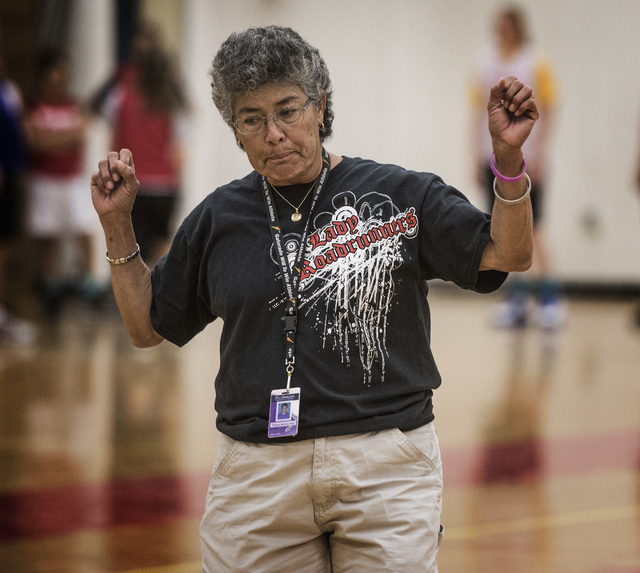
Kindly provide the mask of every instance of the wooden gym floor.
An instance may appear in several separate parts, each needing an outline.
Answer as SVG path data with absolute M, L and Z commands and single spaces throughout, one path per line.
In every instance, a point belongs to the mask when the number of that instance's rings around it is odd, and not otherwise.
M 556 334 L 529 328 L 517 331 L 494 330 L 487 325 L 491 306 L 500 299 L 435 288 L 432 297 L 434 351 L 445 381 L 434 398 L 445 471 L 444 522 L 446 529 L 439 560 L 441 573 L 640 573 L 640 330 L 633 325 L 634 300 L 568 298 L 568 322 Z M 71 305 L 56 325 L 41 324 L 36 344 L 24 347 L 0 347 L 0 571 L 15 573 L 194 573 L 200 570 L 198 526 L 217 443 L 214 421 L 212 381 L 216 370 L 218 326 L 214 324 L 180 351 L 166 343 L 155 349 L 135 350 L 129 343 L 117 314 L 112 310 L 98 314 Z

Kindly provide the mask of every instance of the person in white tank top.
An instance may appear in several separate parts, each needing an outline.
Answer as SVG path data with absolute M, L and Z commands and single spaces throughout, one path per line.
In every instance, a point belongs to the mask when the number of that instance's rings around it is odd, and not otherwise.
M 486 198 L 487 209 L 491 211 L 493 204 L 493 176 L 487 159 L 491 152 L 491 142 L 486 133 L 487 111 L 481 94 L 502 77 L 514 75 L 533 88 L 540 115 L 537 131 L 531 135 L 523 147 L 527 169 L 532 181 L 532 202 L 534 213 L 534 260 L 533 271 L 522 277 L 517 275 L 510 280 L 506 302 L 499 304 L 493 317 L 493 325 L 500 327 L 526 326 L 532 322 L 545 329 L 555 329 L 563 323 L 565 318 L 565 308 L 560 299 L 559 285 L 553 277 L 550 252 L 543 233 L 544 198 L 548 172 L 547 155 L 557 100 L 557 86 L 550 60 L 530 40 L 524 13 L 518 7 L 507 7 L 498 12 L 494 21 L 495 42 L 481 51 L 478 56 L 470 92 L 473 111 L 472 142 L 474 173 L 476 181 Z M 538 302 L 531 317 L 529 296 L 532 290 L 536 291 Z

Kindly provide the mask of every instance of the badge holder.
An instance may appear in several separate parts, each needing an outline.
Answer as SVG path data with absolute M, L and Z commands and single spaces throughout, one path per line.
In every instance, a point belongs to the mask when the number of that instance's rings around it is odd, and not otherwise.
M 316 180 L 309 216 L 305 225 L 296 257 L 292 267 L 297 270 L 294 275 L 284 250 L 281 230 L 270 186 L 266 177 L 262 176 L 262 185 L 267 213 L 273 241 L 277 254 L 283 282 L 288 299 L 283 319 L 286 350 L 286 360 L 287 384 L 285 389 L 278 389 L 271 392 L 268 428 L 268 438 L 274 438 L 296 436 L 298 432 L 300 405 L 300 387 L 291 388 L 291 378 L 294 370 L 295 358 L 295 341 L 297 329 L 297 295 L 300 284 L 300 269 L 302 265 L 311 216 L 330 169 L 330 161 L 328 152 L 323 147 L 323 164 L 322 169 Z
M 290 387 L 292 373 L 294 369 L 293 362 L 287 361 L 286 371 L 288 376 L 286 388 L 271 391 L 268 433 L 268 437 L 273 438 L 293 436 L 297 435 L 300 407 L 300 387 Z
M 271 394 L 268 435 L 269 438 L 274 438 L 294 436 L 298 433 L 299 408 L 300 404 L 300 387 L 280 390 L 273 390 Z

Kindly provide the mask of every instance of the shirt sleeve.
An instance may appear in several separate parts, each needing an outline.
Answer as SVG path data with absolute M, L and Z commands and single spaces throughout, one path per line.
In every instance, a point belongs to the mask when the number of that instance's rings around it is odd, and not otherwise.
M 467 89 L 467 99 L 471 110 L 475 112 L 484 111 L 488 94 L 483 93 L 481 80 L 475 73 L 468 82 Z
M 206 260 L 197 240 L 197 230 L 189 230 L 193 217 L 189 217 L 183 224 L 178 231 L 169 251 L 157 264 L 152 271 L 152 280 L 153 298 L 150 312 L 152 324 L 155 330 L 166 339 L 179 346 L 184 345 L 216 318 L 209 306 L 206 295 Z
M 453 282 L 462 288 L 484 293 L 495 291 L 506 279 L 507 273 L 495 271 L 481 273 L 479 269 L 482 256 L 485 248 L 490 239 L 490 216 L 473 206 L 464 195 L 452 187 L 447 185 L 438 176 L 434 178 L 427 191 L 420 213 L 420 255 L 422 268 L 426 275 L 427 280 L 436 279 Z
M 556 78 L 550 60 L 546 57 L 541 57 L 538 61 L 535 68 L 536 78 L 536 97 L 543 106 L 552 107 L 557 104 L 558 96 L 558 90 Z

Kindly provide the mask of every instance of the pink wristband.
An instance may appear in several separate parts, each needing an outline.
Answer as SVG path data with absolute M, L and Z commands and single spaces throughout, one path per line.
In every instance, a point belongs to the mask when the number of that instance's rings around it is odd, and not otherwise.
M 523 170 L 518 176 L 514 177 L 507 177 L 501 174 L 496 168 L 494 160 L 495 155 L 493 151 L 490 158 L 490 165 L 492 172 L 497 179 L 504 182 L 510 183 L 514 183 L 519 181 L 525 176 L 526 170 L 526 163 L 523 156 Z

